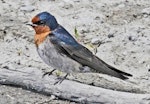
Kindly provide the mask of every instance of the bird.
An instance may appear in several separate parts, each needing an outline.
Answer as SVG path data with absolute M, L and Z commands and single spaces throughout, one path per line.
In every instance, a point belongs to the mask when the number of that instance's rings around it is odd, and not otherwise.
M 61 71 L 67 73 L 63 80 L 66 78 L 68 74 L 73 73 L 85 73 L 90 72 L 106 74 L 120 79 L 125 80 L 132 76 L 131 74 L 124 72 L 108 64 L 95 55 L 88 49 L 79 43 L 64 27 L 59 24 L 54 16 L 50 13 L 46 11 L 44 11 L 34 16 L 31 21 L 33 23 L 28 25 L 32 26 L 35 31 L 34 40 L 35 45 L 38 53 L 42 60 L 48 65 L 54 68 L 50 73 L 51 73 L 56 70 L 56 69 Z M 60 81 L 61 83 L 62 81 L 62 80 Z

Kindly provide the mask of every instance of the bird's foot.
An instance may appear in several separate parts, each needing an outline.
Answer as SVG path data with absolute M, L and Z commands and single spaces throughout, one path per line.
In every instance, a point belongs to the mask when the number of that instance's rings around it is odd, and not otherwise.
M 69 74 L 68 73 L 63 77 L 58 77 L 57 80 L 59 80 L 55 82 L 54 85 L 59 84 L 60 84 L 66 79 Z
M 49 76 L 57 69 L 53 69 L 53 70 L 49 72 L 45 72 L 42 77 L 42 79 L 45 75 L 49 75 Z

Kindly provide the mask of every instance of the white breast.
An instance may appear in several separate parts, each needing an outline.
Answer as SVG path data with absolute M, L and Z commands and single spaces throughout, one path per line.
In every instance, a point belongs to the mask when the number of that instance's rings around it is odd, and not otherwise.
M 77 72 L 81 72 L 81 70 L 80 70 L 82 66 L 82 65 L 70 58 L 65 55 L 58 53 L 54 46 L 50 41 L 51 40 L 47 38 L 43 43 L 39 45 L 37 49 L 38 53 L 45 63 L 54 68 L 55 69 L 57 69 L 67 73 Z

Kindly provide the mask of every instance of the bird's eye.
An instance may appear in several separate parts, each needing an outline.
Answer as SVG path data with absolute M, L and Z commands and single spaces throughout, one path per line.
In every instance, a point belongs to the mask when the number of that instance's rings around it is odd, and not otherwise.
M 34 24 L 40 25 L 44 25 L 46 23 L 43 21 L 39 21 Z

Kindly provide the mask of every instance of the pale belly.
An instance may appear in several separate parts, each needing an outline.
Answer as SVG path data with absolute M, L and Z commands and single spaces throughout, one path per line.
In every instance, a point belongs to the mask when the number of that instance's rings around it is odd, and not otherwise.
M 50 41 L 49 39 L 46 39 L 43 43 L 39 45 L 37 49 L 38 53 L 45 63 L 54 68 L 55 69 L 57 69 L 67 73 L 79 72 L 83 72 L 88 71 L 90 70 L 86 68 L 86 69 L 79 63 L 70 58 L 65 55 L 58 53 L 54 46 L 53 45 Z

